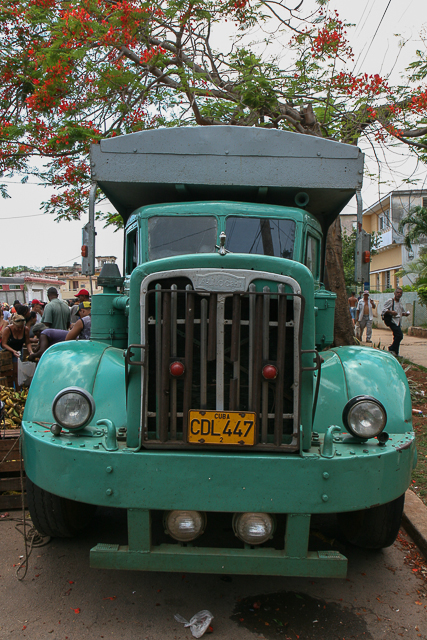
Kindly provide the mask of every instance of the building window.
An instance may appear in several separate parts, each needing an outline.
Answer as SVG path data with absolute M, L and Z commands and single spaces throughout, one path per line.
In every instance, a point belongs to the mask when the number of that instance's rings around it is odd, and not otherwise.
M 423 208 L 427 208 L 427 197 L 423 197 L 422 200 L 422 204 Z
M 399 277 L 396 276 L 395 278 L 396 288 L 400 286 L 400 281 Z
M 389 210 L 385 210 L 382 214 L 379 215 L 379 231 L 383 231 L 389 228 L 390 224 L 390 219 Z
M 376 276 L 376 290 L 379 291 L 381 290 L 380 276 L 379 272 Z
M 75 290 L 79 289 L 79 285 L 78 281 L 73 281 L 73 290 Z
M 389 270 L 385 272 L 386 278 L 386 289 L 389 289 L 391 287 L 390 278 L 390 272 Z

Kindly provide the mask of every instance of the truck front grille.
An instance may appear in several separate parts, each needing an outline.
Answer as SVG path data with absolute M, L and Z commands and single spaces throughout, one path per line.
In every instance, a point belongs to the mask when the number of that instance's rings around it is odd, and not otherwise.
M 194 289 L 190 279 L 182 278 L 153 280 L 142 296 L 142 333 L 144 337 L 145 357 L 142 373 L 142 399 L 141 442 L 145 448 L 198 448 L 198 444 L 187 444 L 188 410 L 253 411 L 257 417 L 257 431 L 256 444 L 249 450 L 295 451 L 299 449 L 299 429 L 300 347 L 304 298 L 281 283 L 263 287 L 262 291 L 257 291 L 255 284 L 250 284 L 247 291 L 202 291 Z M 266 363 L 276 365 L 278 372 L 276 379 L 267 382 L 262 375 L 262 368 Z M 186 373 L 180 378 L 171 377 L 169 368 L 173 361 L 183 362 Z

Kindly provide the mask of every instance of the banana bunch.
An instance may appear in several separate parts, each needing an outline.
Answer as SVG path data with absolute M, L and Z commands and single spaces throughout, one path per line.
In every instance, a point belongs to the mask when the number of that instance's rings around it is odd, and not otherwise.
M 5 387 L 0 387 L 0 400 L 4 402 L 5 406 L 5 422 L 6 428 L 15 429 L 21 426 L 22 417 L 24 411 L 25 403 L 28 393 L 28 388 L 24 388 L 21 392 L 17 392 L 13 388 Z M 4 424 L 0 424 L 0 428 L 2 428 Z

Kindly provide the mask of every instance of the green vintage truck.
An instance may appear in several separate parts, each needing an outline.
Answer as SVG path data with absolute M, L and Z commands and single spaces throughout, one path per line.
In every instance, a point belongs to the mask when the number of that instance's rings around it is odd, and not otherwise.
M 92 339 L 55 344 L 43 355 L 32 383 L 23 419 L 23 443 L 30 514 L 38 531 L 53 536 L 72 536 L 85 526 L 97 506 L 119 507 L 127 510 L 128 545 L 103 543 L 103 530 L 90 555 L 91 567 L 146 570 L 343 577 L 348 561 L 338 550 L 319 549 L 309 529 L 317 515 L 336 514 L 345 539 L 364 548 L 381 548 L 394 543 L 416 456 L 409 389 L 401 365 L 387 352 L 355 346 L 332 348 L 335 295 L 322 287 L 327 228 L 362 185 L 363 155 L 357 147 L 277 130 L 223 126 L 145 131 L 102 141 L 91 148 L 92 212 L 95 188 L 100 188 L 125 220 L 125 253 L 123 278 L 115 265 L 106 265 L 98 278 L 104 292 L 92 298 Z M 93 253 L 93 246 L 84 246 L 84 254 Z

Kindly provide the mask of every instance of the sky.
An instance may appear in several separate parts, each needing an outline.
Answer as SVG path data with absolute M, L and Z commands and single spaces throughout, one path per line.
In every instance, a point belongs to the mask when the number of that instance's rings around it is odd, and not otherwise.
M 10 199 L 0 199 L 0 265 L 6 267 L 20 264 L 40 268 L 44 266 L 70 265 L 75 261 L 80 262 L 81 229 L 88 217 L 79 221 L 55 223 L 52 215 L 41 214 L 40 207 L 41 201 L 49 199 L 50 191 L 34 183 L 34 178 L 23 186 L 18 175 L 10 180 L 1 180 L 8 184 Z M 361 0 L 355 3 L 344 0 L 331 0 L 330 5 L 336 8 L 342 18 L 358 26 L 347 33 L 355 54 L 356 70 L 390 76 L 390 83 L 398 83 L 400 74 L 415 56 L 416 49 L 420 47 L 420 32 L 427 27 L 427 15 L 425 0 L 408 0 L 404 4 L 398 0 Z M 364 207 L 369 206 L 392 189 L 405 188 L 404 179 L 411 176 L 421 180 L 414 188 L 421 188 L 427 183 L 425 166 L 418 166 L 415 160 L 409 159 L 405 149 L 389 151 L 381 166 L 380 182 L 365 177 L 362 193 Z M 121 270 L 122 262 L 123 231 L 114 232 L 111 228 L 106 229 L 97 223 L 96 256 L 115 255 Z M 369 168 L 375 172 L 376 162 L 371 149 L 362 146 Z M 356 211 L 355 200 L 345 209 L 349 214 Z M 313 6 L 313 0 L 305 0 L 302 8 Z M 397 45 L 402 38 L 407 42 L 402 49 Z M 101 206 L 106 210 L 114 210 L 112 206 L 106 203 Z M 299 0 L 288 1 L 290 6 L 299 4 Z

